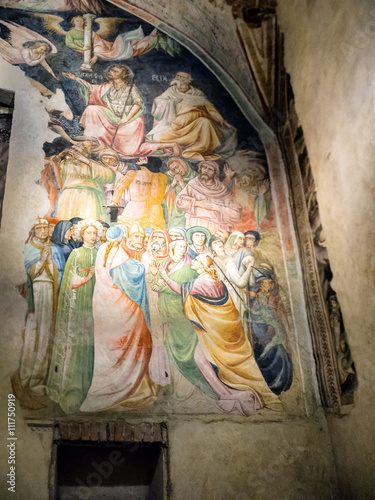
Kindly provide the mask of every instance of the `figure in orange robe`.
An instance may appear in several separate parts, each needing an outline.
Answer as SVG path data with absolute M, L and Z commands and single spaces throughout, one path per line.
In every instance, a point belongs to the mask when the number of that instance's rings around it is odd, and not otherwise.
M 152 350 L 152 340 L 149 328 L 150 322 L 145 279 L 145 268 L 142 264 L 129 256 L 124 248 L 122 229 L 118 226 L 114 226 L 107 231 L 108 242 L 100 247 L 97 257 L 95 271 L 96 281 L 93 299 L 94 331 L 94 347 L 95 357 L 92 383 L 86 398 L 79 411 L 94 411 L 112 407 L 127 408 L 139 408 L 153 403 L 156 397 L 156 386 L 149 377 L 148 368 Z
M 125 208 L 118 220 L 123 224 L 129 227 L 137 223 L 144 228 L 165 229 L 165 220 L 163 214 L 162 204 L 168 179 L 166 175 L 159 172 L 161 164 L 160 158 L 151 157 L 149 158 L 139 158 L 136 163 L 141 168 L 137 171 L 129 171 L 120 182 L 116 185 L 112 200 L 114 206 L 118 203 L 125 189 L 129 188 L 130 201 Z

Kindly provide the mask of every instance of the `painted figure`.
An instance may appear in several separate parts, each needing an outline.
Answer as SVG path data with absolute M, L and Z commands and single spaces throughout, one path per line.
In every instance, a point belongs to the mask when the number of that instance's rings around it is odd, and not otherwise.
M 226 243 L 229 237 L 229 232 L 221 228 L 214 233 L 214 236 L 220 238 L 224 245 Z
M 256 361 L 269 387 L 276 395 L 289 389 L 293 379 L 293 367 L 290 355 L 284 346 L 285 340 L 285 332 L 281 318 L 281 306 L 278 287 L 272 272 L 267 266 L 261 267 L 254 267 L 254 259 L 251 250 L 242 247 L 228 264 L 225 273 L 232 285 L 228 289 L 246 327 L 247 334 L 253 345 Z
M 180 227 L 176 226 L 178 227 L 170 227 L 168 230 L 169 235 L 172 241 L 179 239 L 179 240 L 183 240 L 187 241 L 186 236 L 186 230 L 184 227 Z
M 203 92 L 191 85 L 192 76 L 180 71 L 171 82 L 169 88 L 162 94 L 154 100 L 152 111 L 154 118 L 154 126 L 147 136 L 152 141 L 172 144 L 176 143 L 181 150 L 181 155 L 186 158 L 192 159 L 197 161 L 217 159 L 221 157 L 231 156 L 235 151 L 237 144 L 237 132 L 235 128 L 228 124 L 208 99 Z
M 44 162 L 44 168 L 41 173 L 38 183 L 41 186 L 46 190 L 50 204 L 49 208 L 45 216 L 47 218 L 51 216 L 54 212 L 57 200 L 62 188 L 62 184 L 59 166 L 56 162 L 54 157 L 45 157 Z
M 57 223 L 58 223 L 60 219 L 53 217 L 47 217 L 48 225 L 48 237 L 51 238 Z
M 106 69 L 107 83 L 96 85 L 91 84 L 71 73 L 62 73 L 67 78 L 72 79 L 78 82 L 87 106 L 81 118 L 80 122 L 84 129 L 84 136 L 97 138 L 102 145 L 108 146 L 125 156 L 149 156 L 159 149 L 163 149 L 164 145 L 144 141 L 144 121 L 145 107 L 139 90 L 133 83 L 132 71 L 124 65 L 113 65 Z M 164 148 L 174 148 L 169 142 Z
M 222 240 L 216 236 L 212 236 L 209 243 L 209 248 L 210 252 L 209 254 L 212 259 L 214 266 L 219 272 L 221 280 L 228 286 L 225 273 L 226 267 L 228 263 L 231 258 L 231 256 L 226 253 L 224 244 Z
M 182 240 L 176 240 L 170 243 L 170 250 L 169 257 L 159 268 L 159 272 L 155 279 L 155 283 L 152 289 L 159 294 L 158 306 L 165 337 L 165 344 L 169 359 L 175 365 L 178 370 L 188 381 L 210 397 L 215 396 L 209 385 L 197 366 L 194 356 L 195 350 L 198 342 L 198 338 L 191 323 L 186 317 L 183 312 L 183 305 L 181 301 L 181 297 L 167 285 L 165 280 L 160 279 L 161 275 L 168 276 L 177 283 L 182 283 L 192 280 L 197 277 L 197 272 L 191 269 L 191 259 L 186 254 L 188 245 L 186 241 Z
M 186 233 L 186 237 L 189 243 L 187 254 L 193 261 L 196 257 L 201 254 L 205 254 L 209 252 L 208 244 L 210 240 L 211 234 L 206 228 L 198 226 L 189 228 Z
M 172 55 L 179 52 L 178 44 L 168 37 L 155 29 L 146 37 L 141 26 L 133 30 L 119 34 L 113 42 L 104 39 L 117 31 L 118 26 L 124 22 L 124 18 L 108 17 L 101 17 L 95 18 L 95 24 L 100 25 L 97 31 L 91 30 L 92 47 L 86 47 L 84 37 L 86 22 L 84 16 L 80 15 L 74 16 L 70 22 L 72 27 L 69 31 L 65 31 L 61 25 L 64 20 L 62 17 L 49 14 L 35 14 L 43 19 L 46 27 L 51 30 L 60 35 L 65 36 L 65 42 L 66 46 L 78 53 L 84 54 L 85 50 L 90 50 L 91 54 L 91 58 L 90 65 L 96 64 L 97 60 L 109 61 L 119 61 L 133 58 L 144 54 L 155 48 L 161 48 Z
M 239 250 L 244 247 L 245 241 L 245 234 L 239 231 L 233 231 L 229 236 L 225 244 L 225 250 L 226 254 L 230 256 L 234 256 L 238 251 Z
M 191 281 L 180 284 L 176 283 L 163 269 L 160 274 L 170 288 L 177 294 L 182 296 L 184 313 L 193 326 L 199 340 L 196 348 L 195 357 L 198 366 L 218 398 L 217 405 L 222 411 L 229 412 L 236 410 L 247 416 L 261 408 L 279 403 L 279 399 L 269 389 L 256 363 L 250 343 L 238 317 L 238 312 L 225 286 L 213 266 L 211 258 L 205 255 L 200 255 L 191 263 L 191 268 L 198 273 L 199 277 Z
M 72 233 L 70 238 L 68 242 L 72 249 L 78 248 L 82 246 L 83 242 L 79 235 L 77 235 L 76 230 L 77 225 L 80 221 L 84 220 L 80 217 L 72 217 L 69 221 L 73 224 L 72 229 Z
M 226 267 L 220 269 L 225 272 L 225 274 L 229 282 L 228 290 L 239 312 L 239 316 L 243 318 L 243 321 L 246 327 L 248 327 L 247 323 L 249 320 L 248 301 L 245 290 L 250 281 L 251 274 L 254 264 L 254 258 L 252 253 L 249 249 L 241 248 L 235 253 L 233 257 L 229 256 Z
M 197 175 L 186 160 L 179 158 L 171 158 L 167 163 L 168 173 L 167 171 L 168 182 L 166 188 L 165 197 L 163 203 L 164 217 L 168 227 L 178 226 L 181 227 L 185 227 L 186 223 L 186 216 L 185 212 L 176 206 L 176 202 L 177 196 L 188 183 L 191 180 Z
M 150 375 L 153 381 L 162 386 L 170 384 L 170 370 L 168 356 L 164 344 L 164 336 L 163 325 L 161 321 L 158 306 L 158 295 L 151 290 L 160 265 L 168 258 L 171 240 L 167 231 L 158 229 L 152 232 L 148 242 L 147 250 L 142 257 L 141 261 L 145 268 L 147 293 L 150 311 L 151 329 L 153 349 L 149 367 Z
M 266 264 L 268 266 L 273 267 L 272 263 L 264 252 L 259 248 L 259 244 L 261 239 L 259 232 L 250 230 L 244 232 L 245 240 L 245 248 L 249 249 L 253 253 L 255 263 L 255 267 Z
M 232 169 L 237 173 L 233 180 L 233 192 L 234 198 L 243 208 L 241 221 L 234 228 L 243 232 L 247 229 L 258 229 L 262 226 L 262 230 L 271 229 L 275 226 L 275 217 L 266 162 L 263 156 L 250 150 L 242 150 L 235 153 L 232 157 L 228 159 L 228 163 Z
M 59 163 L 61 174 L 63 188 L 62 193 L 58 201 L 56 213 L 57 217 L 63 220 L 68 220 L 73 217 L 90 218 L 107 221 L 109 220 L 105 205 L 103 185 L 114 182 L 116 169 L 93 160 L 89 159 L 89 146 L 83 144 L 71 148 Z
M 152 403 L 156 398 L 156 388 L 149 378 L 148 367 L 152 351 L 152 345 L 145 279 L 145 270 L 143 265 L 129 256 L 123 245 L 123 231 L 118 225 L 108 229 L 107 236 L 108 242 L 101 246 L 98 253 L 95 268 L 96 283 L 93 299 L 95 361 L 92 382 L 86 398 L 79 411 L 94 411 L 112 407 L 123 408 L 139 408 Z
M 120 161 L 119 155 L 114 151 L 108 148 L 100 152 L 99 157 L 100 161 L 106 166 L 115 169 L 115 175 L 116 175 L 114 183 L 108 184 L 103 185 L 104 192 L 105 196 L 105 205 L 108 206 L 112 203 L 112 199 L 115 187 L 116 184 L 120 183 L 123 179 L 127 172 L 131 169 L 130 165 L 124 162 Z M 125 207 L 130 200 L 128 190 L 125 190 L 122 195 L 118 203 L 118 215 L 121 215 Z
M 11 34 L 10 43 L 0 38 L 0 54 L 4 60 L 14 65 L 25 64 L 32 67 L 41 64 L 55 79 L 59 80 L 45 59 L 48 54 L 56 54 L 57 50 L 55 46 L 45 38 L 37 33 L 25 27 L 12 22 L 0 21 L 0 23 L 9 29 Z
M 144 249 L 148 249 L 148 246 L 149 240 L 153 231 L 153 228 L 143 228 L 144 232 L 144 238 L 143 245 Z
M 76 229 L 77 237 L 83 240 L 83 245 L 79 248 L 73 250 L 67 261 L 59 297 L 54 343 L 52 357 L 47 384 L 49 397 L 59 404 L 65 413 L 73 413 L 78 411 L 89 389 L 91 383 L 94 363 L 94 321 L 92 307 L 92 301 L 95 284 L 95 262 L 98 250 L 94 247 L 101 235 L 101 226 L 99 222 L 89 219 L 78 222 Z
M 145 227 L 151 227 L 155 229 L 165 229 L 165 222 L 163 214 L 162 203 L 168 179 L 166 175 L 160 172 L 161 162 L 160 158 L 150 157 L 140 157 L 135 164 L 141 168 L 137 171 L 130 171 L 116 184 L 113 196 L 113 205 L 116 206 L 125 190 L 129 188 L 129 196 L 130 200 L 125 209 L 118 219 L 120 223 L 130 226 L 135 223 Z
M 73 249 L 69 244 L 69 239 L 71 238 L 73 231 L 73 223 L 68 220 L 62 220 L 57 223 L 55 227 L 52 235 L 50 239 L 51 243 L 52 243 L 60 247 L 64 255 L 65 260 L 66 262 L 70 254 Z
M 46 384 L 51 357 L 57 306 L 58 290 L 60 286 L 65 265 L 65 260 L 61 249 L 48 240 L 48 220 L 38 218 L 30 231 L 30 239 L 25 247 L 24 258 L 25 267 L 27 274 L 27 281 L 23 288 L 22 293 L 27 301 L 27 312 L 23 346 L 19 371 L 12 381 L 17 393 L 23 401 L 23 391 L 30 396 L 43 396 L 46 392 Z
M 141 26 L 137 29 L 118 35 L 113 42 L 104 40 L 100 35 L 105 35 L 110 34 L 114 26 L 113 18 L 98 18 L 94 21 L 100 25 L 100 29 L 96 32 L 92 31 L 92 49 L 93 57 L 90 64 L 94 64 L 98 59 L 109 60 L 116 60 L 118 61 L 128 59 L 145 53 L 152 49 L 157 40 L 157 30 L 155 29 L 149 36 L 145 36 Z M 71 20 L 72 28 L 66 34 L 65 42 L 68 47 L 82 54 L 85 50 L 84 37 L 84 33 L 85 21 L 83 16 L 76 16 Z
M 126 242 L 124 242 L 124 247 L 129 256 L 138 261 L 141 261 L 144 254 L 145 254 L 146 250 L 144 245 L 145 233 L 142 227 L 138 224 L 133 224 L 128 231 L 126 239 Z
M 199 175 L 190 181 L 184 189 L 177 195 L 176 206 L 186 212 L 186 227 L 202 226 L 208 229 L 212 234 L 219 229 L 224 229 L 231 232 L 235 224 L 241 220 L 242 208 L 234 202 L 232 194 L 222 181 L 218 180 L 219 174 L 219 165 L 214 161 L 199 163 L 198 170 Z M 225 174 L 227 178 L 232 176 L 233 172 L 227 167 Z
M 111 226 L 107 223 L 101 220 L 97 221 L 100 222 L 102 229 L 102 234 L 99 239 L 99 240 L 95 245 L 97 249 L 103 244 L 107 242 L 106 234 L 108 230 Z

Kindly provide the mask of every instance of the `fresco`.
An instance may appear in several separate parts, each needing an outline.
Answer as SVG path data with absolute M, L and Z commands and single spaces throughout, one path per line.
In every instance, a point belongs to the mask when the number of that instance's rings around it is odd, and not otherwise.
M 26 281 L 19 289 L 28 304 L 19 369 L 12 377 L 13 390 L 24 408 L 39 409 L 58 404 L 64 413 L 138 410 L 148 406 L 161 409 L 186 407 L 195 412 L 217 411 L 248 416 L 263 408 L 281 408 L 283 394 L 290 389 L 293 379 L 293 364 L 288 337 L 291 323 L 281 250 L 267 163 L 260 139 L 224 88 L 202 64 L 182 46 L 147 23 L 108 4 L 87 4 L 87 12 L 73 3 L 21 2 L 7 2 L 0 10 L 0 54 L 9 64 L 18 65 L 30 82 L 44 97 L 60 96 L 60 108 L 47 107 L 49 129 L 57 135 L 53 141 L 44 143 L 45 160 L 38 183 L 46 190 L 50 206 L 47 213 L 35 213 L 35 221 L 26 240 L 24 255 Z
M 14 92 L 8 91 L 0 88 L 0 225 L 1 223 L 5 185 L 8 161 L 10 139 L 14 105 Z

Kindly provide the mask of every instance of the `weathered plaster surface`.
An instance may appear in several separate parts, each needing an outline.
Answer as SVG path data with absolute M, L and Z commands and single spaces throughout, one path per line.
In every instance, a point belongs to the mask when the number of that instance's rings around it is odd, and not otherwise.
M 170 425 L 171 459 L 171 475 L 173 490 L 173 499 L 226 500 L 261 500 L 277 498 L 284 499 L 336 499 L 335 489 L 336 485 L 330 447 L 323 426 L 319 426 L 319 421 L 302 419 L 280 423 L 271 423 L 259 426 L 251 423 L 243 424 L 236 424 L 228 422 L 214 423 L 190 422 L 176 422 Z
M 319 0 L 302 1 L 284 0 L 279 2 L 278 13 L 281 29 L 285 36 L 285 66 L 290 75 L 296 101 L 296 107 L 304 132 L 317 189 L 319 206 L 327 241 L 329 256 L 334 276 L 333 286 L 336 290 L 340 301 L 359 380 L 356 405 L 351 414 L 342 419 L 332 418 L 330 423 L 343 498 L 371 498 L 375 490 L 374 460 L 375 438 L 373 427 L 375 408 L 375 380 L 374 357 L 375 347 L 373 338 L 375 265 L 374 252 L 375 237 L 373 219 L 375 205 L 374 136 L 375 117 L 374 113 L 375 89 L 373 78 L 373 63 L 375 55 L 375 13 L 372 2 L 363 0 L 355 3 L 345 0 L 340 2 Z

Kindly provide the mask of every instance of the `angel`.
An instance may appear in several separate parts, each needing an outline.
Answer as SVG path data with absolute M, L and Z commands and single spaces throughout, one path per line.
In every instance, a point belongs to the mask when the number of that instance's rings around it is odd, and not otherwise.
M 49 29 L 61 35 L 65 36 L 65 45 L 78 53 L 83 54 L 87 51 L 92 51 L 90 63 L 92 65 L 96 63 L 98 59 L 107 60 L 115 60 L 119 61 L 136 57 L 146 53 L 155 48 L 162 48 L 172 55 L 180 50 L 178 44 L 164 35 L 160 33 L 155 29 L 146 37 L 141 26 L 137 29 L 118 35 L 113 42 L 105 40 L 125 19 L 112 17 L 106 18 L 96 18 L 95 22 L 100 25 L 98 30 L 92 32 L 92 47 L 85 46 L 84 37 L 85 25 L 86 21 L 82 15 L 77 15 L 71 19 L 72 28 L 68 31 L 63 30 L 61 23 L 65 20 L 61 17 L 48 14 L 39 13 L 38 16 L 44 19 L 45 26 Z M 167 37 L 170 43 L 167 43 Z
M 37 33 L 25 27 L 12 22 L 0 21 L 0 23 L 7 27 L 10 31 L 11 37 L 9 43 L 0 37 L 0 54 L 4 60 L 14 65 L 25 64 L 32 66 L 42 65 L 55 79 L 59 80 L 45 59 L 48 54 L 53 54 L 57 53 L 56 47 L 44 37 Z

